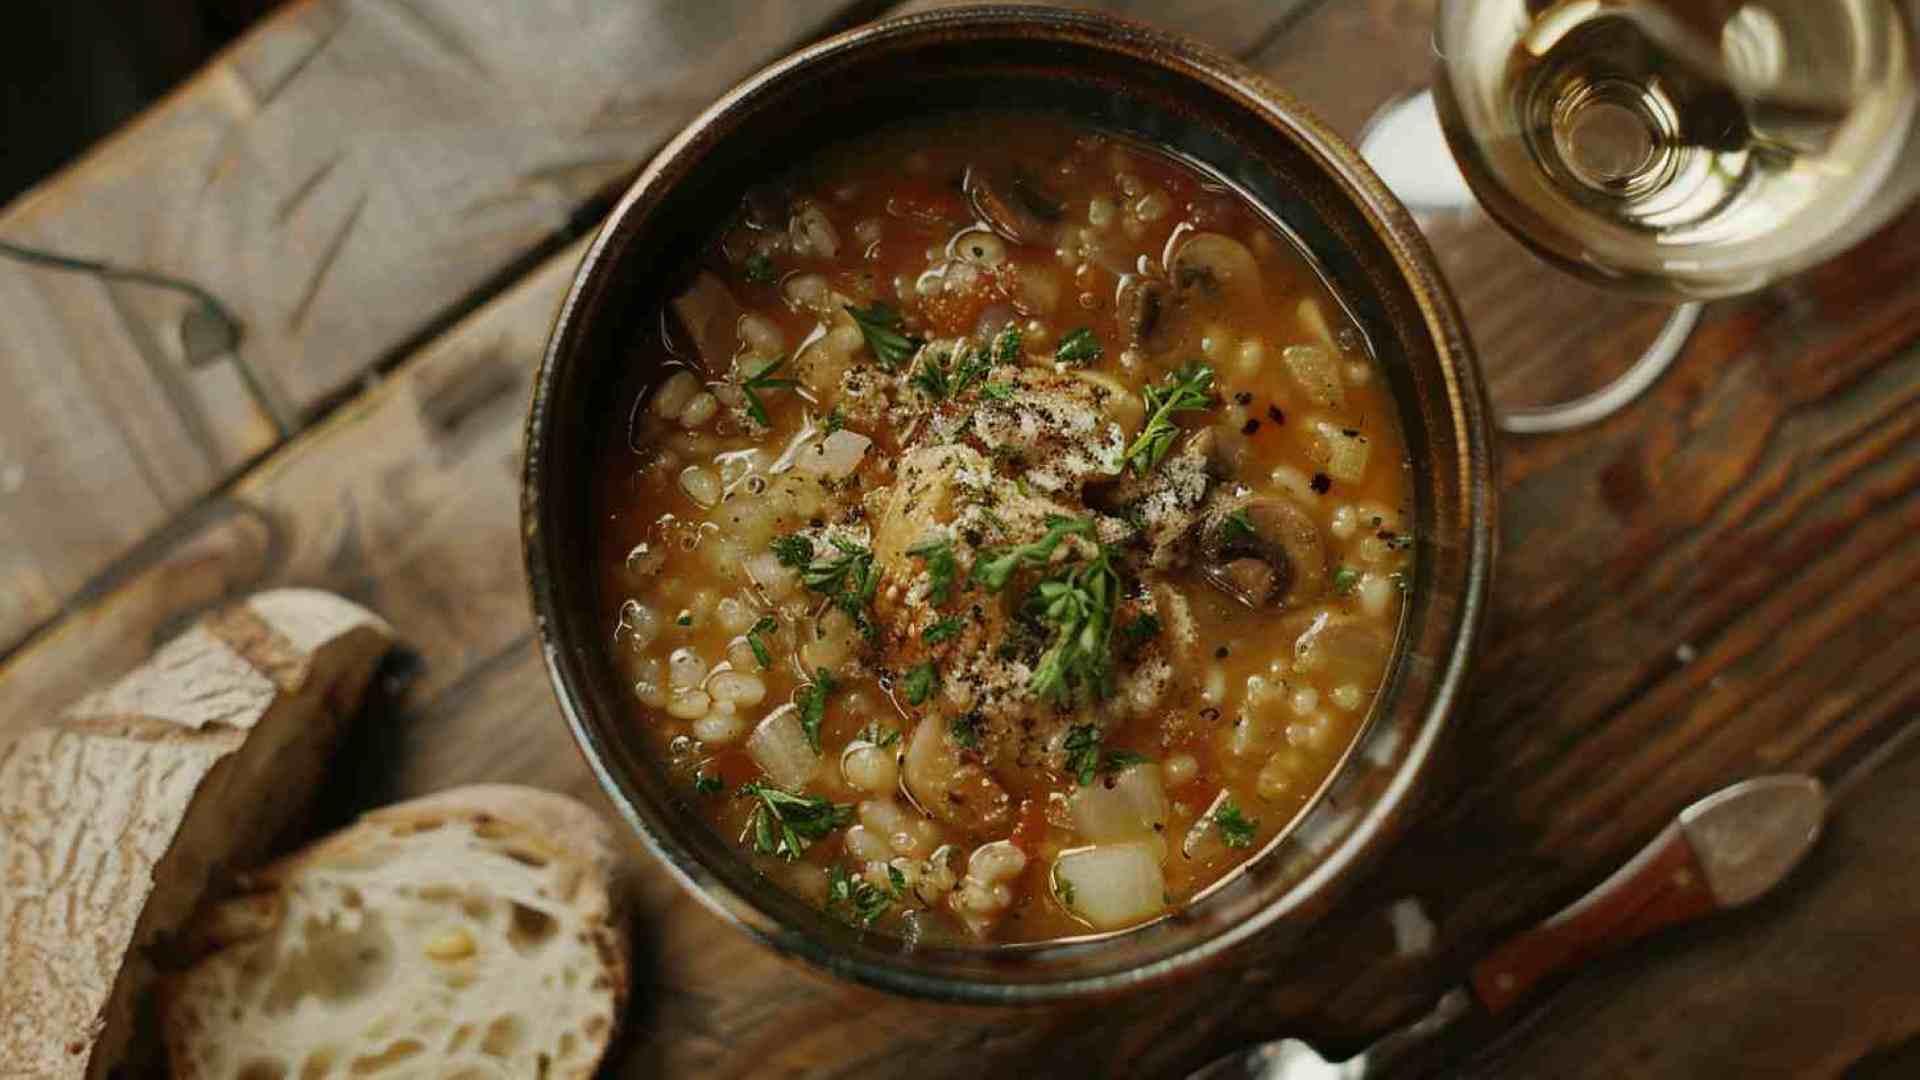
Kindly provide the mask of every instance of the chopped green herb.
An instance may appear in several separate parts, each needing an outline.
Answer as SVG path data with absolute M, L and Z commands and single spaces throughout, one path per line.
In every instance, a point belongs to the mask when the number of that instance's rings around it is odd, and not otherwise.
M 800 711 L 800 722 L 808 742 L 816 754 L 822 751 L 821 728 L 825 718 L 828 697 L 837 687 L 837 682 L 825 668 L 817 668 L 813 681 L 800 688 L 795 699 Z
M 1119 628 L 1116 633 L 1119 640 L 1119 651 L 1124 657 L 1131 658 L 1149 641 L 1158 636 L 1162 631 L 1162 625 L 1155 615 L 1148 613 L 1139 616 Z
M 934 403 L 958 397 L 986 376 L 990 368 L 984 353 L 976 349 L 968 349 L 956 363 L 947 352 L 925 355 L 909 381 Z
M 1104 697 L 1108 689 L 1111 659 L 1110 642 L 1114 608 L 1122 591 L 1122 583 L 1105 547 L 1096 557 L 1037 584 L 1027 606 L 1046 624 L 1053 626 L 1054 636 L 1027 684 L 1034 692 L 1063 706 L 1077 697 Z
M 908 554 L 925 562 L 929 579 L 929 600 L 936 605 L 945 604 L 950 597 L 959 573 L 951 542 L 944 539 L 935 539 L 908 549 Z
M 981 386 L 981 396 L 991 400 L 1002 401 L 1011 400 L 1015 395 L 1015 388 L 1011 383 L 1001 382 L 987 382 Z
M 860 545 L 836 537 L 829 542 L 840 555 L 814 559 L 802 567 L 802 583 L 807 588 L 826 597 L 850 617 L 865 636 L 872 637 L 875 630 L 865 611 L 876 590 L 881 576 L 870 550 Z M 775 551 L 786 566 L 785 556 Z
M 1362 576 L 1360 572 L 1352 568 L 1343 566 L 1337 569 L 1332 577 L 1332 587 L 1335 594 L 1344 597 L 1352 594 L 1360 582 Z
M 1070 910 L 1074 909 L 1076 901 L 1076 889 L 1071 881 L 1060 877 L 1056 873 L 1053 879 L 1056 895 L 1061 903 Z
M 844 429 L 844 417 L 840 405 L 836 404 L 829 412 L 823 422 L 825 433 L 831 434 Z
M 950 733 L 957 744 L 968 749 L 978 749 L 980 741 L 980 731 L 981 717 L 976 713 L 970 713 L 954 718 L 950 723 Z
M 701 794 L 716 794 L 722 791 L 724 787 L 724 783 L 718 775 L 702 770 L 695 774 L 694 781 L 695 791 Z
M 929 626 L 922 632 L 922 641 L 929 645 L 936 645 L 956 637 L 964 627 L 963 621 L 957 617 L 948 617 Z
M 913 667 L 903 679 L 902 686 L 904 695 L 910 705 L 918 706 L 924 703 L 932 694 L 938 683 L 938 673 L 931 661 Z
M 676 625 L 682 627 L 692 627 L 694 619 L 690 613 L 682 613 L 675 619 Z
M 771 422 L 759 392 L 776 389 L 791 389 L 798 386 L 797 380 L 789 378 L 775 378 L 772 374 L 787 363 L 787 358 L 783 356 L 772 361 L 741 383 L 741 388 L 746 399 L 748 413 L 761 427 L 771 427 Z
M 1259 821 L 1248 819 L 1232 801 L 1222 803 L 1212 816 L 1215 827 L 1223 843 L 1230 848 L 1246 848 L 1252 844 L 1259 826 Z
M 877 886 L 863 875 L 850 875 L 843 867 L 835 865 L 828 871 L 829 887 L 826 907 L 831 911 L 838 911 L 851 922 L 864 926 L 870 926 L 889 911 L 894 902 L 904 897 L 906 888 L 905 876 L 895 867 L 888 866 L 888 887 Z
M 797 861 L 812 844 L 853 821 L 854 811 L 851 805 L 835 804 L 820 796 L 794 793 L 763 781 L 753 781 L 739 787 L 740 796 L 758 800 L 748 818 L 746 835 L 759 853 Z
M 993 365 L 1008 365 L 1016 363 L 1020 360 L 1023 335 L 1018 325 L 1009 322 L 1000 332 L 994 340 L 991 351 Z
M 1068 535 L 1092 535 L 1093 520 L 1050 515 L 1047 520 L 1047 532 L 1041 540 L 1007 547 L 982 550 L 972 569 L 970 580 L 994 592 L 1001 591 L 1015 572 L 1022 566 L 1044 564 Z
M 859 328 L 868 347 L 883 366 L 889 369 L 896 369 L 924 344 L 924 340 L 901 333 L 901 314 L 884 303 L 876 301 L 871 307 L 863 309 L 847 304 L 846 309 Z
M 883 748 L 891 746 L 899 742 L 901 735 L 900 731 L 894 728 L 881 725 L 876 721 L 870 721 L 860 733 L 860 738 L 877 747 Z
M 1147 763 L 1153 759 L 1129 750 L 1106 751 L 1103 747 L 1098 729 L 1092 723 L 1071 727 L 1062 747 L 1067 753 L 1066 770 L 1082 786 L 1090 785 L 1097 775 L 1114 773 L 1129 765 Z
M 1221 542 L 1228 545 L 1253 541 L 1257 540 L 1257 534 L 1251 522 L 1246 509 L 1242 508 L 1232 512 L 1223 520 L 1219 528 Z
M 771 548 L 781 566 L 794 569 L 805 568 L 814 558 L 814 546 L 807 537 L 797 534 L 789 534 L 775 538 L 771 543 Z
M 772 259 L 766 252 L 756 252 L 744 261 L 744 277 L 747 282 L 755 284 L 773 284 L 777 279 L 777 271 Z
M 772 617 L 764 616 L 758 620 L 746 635 L 746 640 L 757 662 L 762 669 L 770 668 L 772 664 L 771 654 L 762 640 L 762 635 L 773 631 L 778 625 Z
M 1127 449 L 1124 456 L 1138 477 L 1146 475 L 1166 456 L 1181 429 L 1171 418 L 1177 413 L 1212 408 L 1216 402 L 1212 392 L 1213 370 L 1204 364 L 1192 364 L 1169 376 L 1167 385 L 1147 388 L 1142 394 L 1149 417 L 1141 433 Z
M 1072 364 L 1086 364 L 1103 358 L 1104 352 L 1101 342 L 1090 327 L 1081 327 L 1067 333 L 1062 339 L 1056 351 L 1056 358 L 1060 361 Z

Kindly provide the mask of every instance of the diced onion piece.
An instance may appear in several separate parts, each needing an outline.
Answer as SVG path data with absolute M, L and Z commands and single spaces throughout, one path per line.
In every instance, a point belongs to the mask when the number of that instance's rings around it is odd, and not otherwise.
M 1168 816 L 1168 801 L 1164 791 L 1160 765 L 1138 763 L 1110 777 L 1097 777 L 1093 783 L 1075 789 L 1068 801 L 1075 828 L 1082 838 L 1092 842 L 1139 841 L 1152 844 L 1157 857 L 1164 854 L 1165 846 L 1162 836 Z
M 714 274 L 702 272 L 687 291 L 673 300 L 671 305 L 711 371 L 722 371 L 731 360 L 738 343 L 737 325 L 742 309 L 726 287 Z
M 831 479 L 840 479 L 850 475 L 858 468 L 871 444 L 869 437 L 847 430 L 840 430 L 828 435 L 821 441 L 807 445 L 798 452 L 793 463 L 796 472 Z
M 1307 298 L 1300 301 L 1296 310 L 1297 319 L 1303 330 L 1315 339 L 1330 354 L 1338 351 L 1338 346 L 1332 329 L 1326 319 L 1325 314 L 1317 299 Z
M 1231 793 L 1223 788 L 1215 797 L 1204 812 L 1189 829 L 1183 841 L 1182 852 L 1188 859 L 1209 858 L 1223 853 L 1225 849 L 1214 823 L 1214 816 L 1231 798 Z
M 746 749 L 753 761 L 775 784 L 790 790 L 799 790 L 814 777 L 819 760 L 808 741 L 800 721 L 800 711 L 794 704 L 786 704 L 769 713 L 755 728 L 747 740 Z
M 1327 473 L 1336 480 L 1356 482 L 1364 478 L 1369 458 L 1370 444 L 1364 435 L 1343 429 L 1325 421 L 1315 424 L 1315 433 L 1325 456 Z
M 1290 345 L 1282 353 L 1282 360 L 1295 380 L 1314 402 L 1321 405 L 1345 408 L 1346 399 L 1336 363 L 1328 350 L 1316 345 Z
M 1066 907 L 1098 929 L 1113 929 L 1136 923 L 1162 911 L 1165 905 L 1165 882 L 1156 853 L 1148 843 L 1123 843 L 1091 846 L 1064 851 L 1055 862 L 1052 874 L 1054 892 Z

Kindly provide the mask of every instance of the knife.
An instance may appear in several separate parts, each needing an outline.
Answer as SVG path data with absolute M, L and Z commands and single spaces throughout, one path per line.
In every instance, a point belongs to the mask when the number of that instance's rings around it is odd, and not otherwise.
M 1774 887 L 1802 860 L 1819 835 L 1829 801 L 1819 779 L 1792 773 L 1755 778 L 1731 786 L 1689 805 L 1639 853 L 1595 888 L 1553 916 L 1507 939 L 1473 966 L 1464 983 L 1444 993 L 1428 1014 L 1387 1034 L 1351 1058 L 1331 1062 L 1302 1039 L 1281 1039 L 1234 1052 L 1192 1074 L 1191 1080 L 1374 1080 L 1411 1061 L 1435 1036 L 1472 1017 L 1485 1022 L 1505 1016 L 1547 982 L 1656 931 L 1751 902 Z

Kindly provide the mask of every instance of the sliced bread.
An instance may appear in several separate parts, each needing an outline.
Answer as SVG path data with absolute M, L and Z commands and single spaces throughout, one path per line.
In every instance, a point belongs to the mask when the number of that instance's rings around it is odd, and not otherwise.
M 393 637 L 385 623 L 358 605 L 314 590 L 283 590 L 258 594 L 201 622 L 160 649 L 148 663 L 44 726 L 31 729 L 0 750 L 0 1075 L 43 1078 L 98 1077 L 119 1063 L 133 1026 L 134 1008 L 152 977 L 148 949 L 186 921 L 212 876 L 228 863 L 252 863 L 306 803 L 322 766 Z
M 487 785 L 461 788 L 385 808 L 246 879 L 247 893 L 203 910 L 189 932 L 205 956 L 163 986 L 161 1014 L 175 1080 L 252 1080 L 336 1077 L 589 1078 L 611 1042 L 627 988 L 626 936 L 613 904 L 614 841 L 601 817 L 572 799 L 523 787 Z

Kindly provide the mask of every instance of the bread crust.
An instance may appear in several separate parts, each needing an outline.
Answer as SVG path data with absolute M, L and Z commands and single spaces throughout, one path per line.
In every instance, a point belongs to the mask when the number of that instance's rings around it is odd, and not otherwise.
M 179 928 L 221 866 L 258 857 L 265 845 L 307 802 L 322 761 L 357 706 L 393 634 L 385 622 L 352 602 L 316 590 L 290 589 L 258 594 L 205 619 L 157 651 L 146 664 L 0 749 L 0 972 L 0 1059 L 8 1074 L 53 1078 L 99 1077 L 120 1060 L 132 1027 L 133 1006 L 152 976 L 145 949 Z

